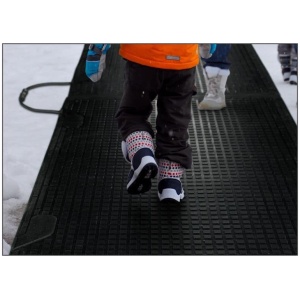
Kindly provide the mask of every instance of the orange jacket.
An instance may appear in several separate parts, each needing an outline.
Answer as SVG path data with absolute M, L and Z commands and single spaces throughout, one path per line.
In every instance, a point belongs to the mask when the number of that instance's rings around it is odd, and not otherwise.
M 157 68 L 168 69 L 173 69 L 178 70 L 187 69 L 191 68 L 195 66 L 199 63 L 199 57 L 198 44 L 121 44 L 119 54 L 124 58 L 131 61 L 144 65 Z

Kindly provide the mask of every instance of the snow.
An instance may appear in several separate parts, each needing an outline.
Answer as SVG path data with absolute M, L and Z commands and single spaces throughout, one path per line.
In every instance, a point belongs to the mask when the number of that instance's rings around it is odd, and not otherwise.
M 3 44 L 3 51 L 3 239 L 7 244 L 3 250 L 4 255 L 9 254 L 9 248 L 12 243 L 32 190 L 40 167 L 49 144 L 57 119 L 57 115 L 35 113 L 27 110 L 20 106 L 18 99 L 20 92 L 26 87 L 43 82 L 68 82 L 72 80 L 73 74 L 83 48 L 83 44 Z M 25 103 L 32 107 L 59 110 L 62 105 L 69 91 L 69 86 L 60 86 L 58 87 L 44 87 L 29 91 Z
M 83 48 L 83 44 L 4 44 L 3 51 L 3 170 L 3 239 L 11 245 L 24 211 L 53 132 L 57 119 L 57 115 L 33 113 L 21 107 L 18 101 L 19 95 L 23 88 L 42 82 L 67 82 L 72 80 L 73 74 Z M 255 48 L 269 72 L 296 123 L 297 121 L 297 86 L 283 82 L 277 57 L 277 44 L 254 44 Z M 69 87 L 42 87 L 29 92 L 25 103 L 33 107 L 59 110 L 68 94 Z M 4 255 L 8 254 L 7 247 L 3 251 Z
M 271 77 L 286 105 L 291 115 L 297 124 L 297 85 L 292 85 L 287 82 L 283 82 L 282 77 L 280 70 L 280 65 L 277 59 L 277 44 L 253 44 L 254 48 L 258 54 L 261 60 L 268 71 Z
M 3 256 L 8 255 L 12 243 L 32 190 L 46 151 L 50 142 L 57 119 L 57 115 L 33 113 L 21 107 L 18 101 L 19 95 L 23 88 L 42 82 L 64 82 L 71 81 L 84 44 L 3 44 L 3 51 L 3 204 L 2 208 L 3 240 Z M 271 76 L 296 123 L 297 123 L 297 86 L 293 86 L 283 81 L 281 76 L 279 63 L 277 59 L 277 44 L 255 44 L 254 46 Z M 43 87 L 29 92 L 26 103 L 33 107 L 49 109 L 60 109 L 68 93 L 69 87 Z
M 19 95 L 23 88 L 42 82 L 67 82 L 72 80 L 73 74 L 83 48 L 83 44 L 4 44 L 3 51 L 3 171 L 3 239 L 8 245 L 4 244 L 3 252 L 4 256 L 9 253 L 8 249 L 12 243 L 32 190 L 55 126 L 58 115 L 34 113 L 27 110 L 20 106 L 18 99 Z M 277 44 L 254 44 L 254 47 L 264 63 L 286 104 L 293 118 L 297 123 L 297 87 L 282 80 L 279 63 L 277 59 Z M 43 87 L 30 91 L 26 99 L 26 104 L 36 108 L 55 109 L 60 109 L 68 93 L 69 87 Z

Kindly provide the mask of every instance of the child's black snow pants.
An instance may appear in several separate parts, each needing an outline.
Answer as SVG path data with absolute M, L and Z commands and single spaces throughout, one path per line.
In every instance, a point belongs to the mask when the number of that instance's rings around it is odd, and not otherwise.
M 154 138 L 154 132 L 148 119 L 153 109 L 152 102 L 157 96 L 156 140 L 156 148 L 155 155 L 157 159 L 165 159 L 179 163 L 186 169 L 191 168 L 192 163 L 191 148 L 188 142 L 188 128 L 191 117 L 191 102 L 195 80 L 195 67 L 190 69 L 180 70 L 172 70 L 153 68 L 128 61 L 126 61 L 125 70 L 125 79 L 123 96 L 118 110 L 116 116 L 119 130 L 123 140 L 131 133 L 137 131 L 148 131 Z

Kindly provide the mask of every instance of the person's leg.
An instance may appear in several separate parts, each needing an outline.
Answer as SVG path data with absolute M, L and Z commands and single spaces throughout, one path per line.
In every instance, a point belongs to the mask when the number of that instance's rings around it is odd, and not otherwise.
M 283 80 L 285 81 L 289 81 L 290 80 L 291 70 L 291 65 L 290 67 L 291 61 L 291 44 L 278 44 L 278 59 L 281 66 L 281 71 L 283 76 Z
M 228 55 L 231 48 L 231 44 L 217 44 L 216 50 L 213 54 L 209 59 L 203 59 L 205 75 L 207 80 L 207 92 L 202 101 L 199 103 L 198 108 L 201 110 L 217 110 L 226 107 L 225 95 L 226 85 L 227 79 L 230 73 L 230 66 L 231 64 L 228 60 Z
M 157 75 L 157 69 L 144 66 L 128 61 L 127 61 L 125 65 L 124 77 L 125 77 L 123 94 L 116 116 L 119 131 L 124 141 L 125 141 L 128 135 L 135 131 L 148 131 L 153 138 L 154 135 L 153 130 L 148 120 L 153 108 L 151 103 L 156 96 L 160 84 Z
M 298 50 L 298 44 L 292 44 L 291 49 L 291 73 L 290 78 L 289 80 L 290 84 L 295 84 L 297 85 L 298 66 L 298 56 L 297 58 Z
M 158 196 L 160 200 L 174 200 L 179 201 L 184 198 L 184 193 L 180 179 L 185 169 L 191 168 L 192 162 L 191 148 L 188 142 L 188 128 L 191 118 L 191 102 L 195 77 L 195 68 L 186 70 L 174 71 L 168 70 L 164 72 L 165 76 L 164 85 L 158 96 L 157 105 L 158 113 L 156 122 L 157 126 L 156 142 L 157 146 L 156 151 L 156 158 L 158 159 L 159 173 Z
M 158 75 L 156 69 L 143 66 L 127 61 L 125 68 L 125 76 L 124 91 L 119 108 L 116 114 L 116 119 L 118 124 L 118 128 L 123 140 L 122 143 L 122 151 L 126 160 L 131 163 L 131 169 L 128 177 L 127 190 L 130 194 L 135 194 L 147 192 L 151 187 L 151 179 L 156 176 L 158 169 L 154 155 L 154 147 L 153 142 L 154 132 L 148 119 L 152 111 L 152 101 L 156 96 L 159 85 Z
M 228 59 L 228 55 L 230 51 L 231 47 L 231 44 L 217 44 L 216 50 L 215 51 L 210 58 L 206 59 L 202 58 L 201 59 L 203 62 L 204 68 L 208 67 L 208 66 L 212 67 L 216 67 L 222 69 L 230 69 L 230 65 L 231 65 L 230 61 Z

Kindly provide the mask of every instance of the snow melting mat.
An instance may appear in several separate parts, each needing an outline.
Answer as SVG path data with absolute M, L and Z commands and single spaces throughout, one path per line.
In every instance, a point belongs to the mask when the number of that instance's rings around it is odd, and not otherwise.
M 87 50 L 85 46 L 74 76 L 69 94 L 63 106 L 64 113 L 60 115 L 22 220 L 12 246 L 11 255 L 297 255 L 297 128 L 269 75 L 251 45 L 233 45 L 230 56 L 232 64 L 226 95 L 227 107 L 220 111 L 198 111 L 197 106 L 206 89 L 201 66 L 197 67 L 197 82 L 198 94 L 194 97 L 192 105 L 192 120 L 190 124 L 190 142 L 193 148 L 193 169 L 187 171 L 183 179 L 186 197 L 180 204 L 159 202 L 156 189 L 157 179 L 154 180 L 152 190 L 144 195 L 129 195 L 126 190 L 127 177 L 129 166 L 122 157 L 121 142 L 114 117 L 122 94 L 124 60 L 118 54 L 119 45 L 113 45 L 107 55 L 107 68 L 100 83 L 92 83 L 84 74 L 85 59 Z M 155 123 L 155 110 L 151 116 L 151 123 Z

